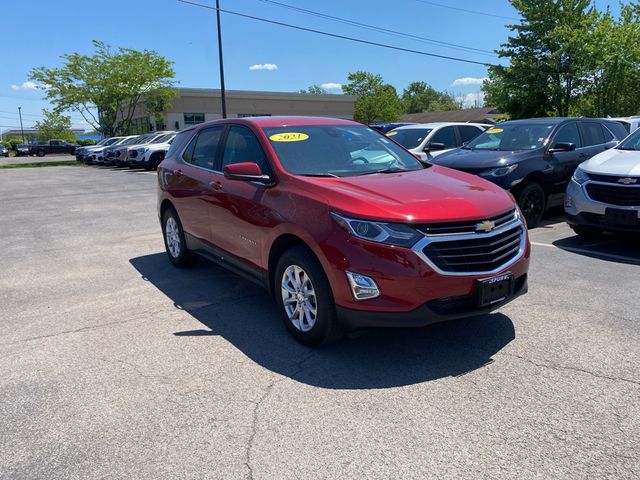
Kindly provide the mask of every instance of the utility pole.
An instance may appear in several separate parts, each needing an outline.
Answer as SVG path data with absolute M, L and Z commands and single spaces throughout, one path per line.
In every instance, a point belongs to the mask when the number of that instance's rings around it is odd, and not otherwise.
M 22 142 L 25 143 L 25 141 L 23 125 L 21 113 L 21 106 L 18 107 L 20 121 L 21 133 L 22 138 Z
M 227 118 L 226 107 L 225 87 L 224 78 L 223 56 L 222 47 L 222 40 L 220 20 L 220 9 L 219 0 L 216 0 L 217 31 L 218 43 L 219 59 L 220 75 L 221 91 L 222 113 L 222 118 Z

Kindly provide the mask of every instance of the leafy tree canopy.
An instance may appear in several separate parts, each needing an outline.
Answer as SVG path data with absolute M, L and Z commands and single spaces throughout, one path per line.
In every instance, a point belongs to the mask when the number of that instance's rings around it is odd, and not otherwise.
M 363 71 L 358 71 L 348 74 L 348 83 L 342 86 L 343 91 L 345 94 L 357 96 L 354 108 L 354 120 L 358 121 L 365 124 L 370 124 L 376 122 L 391 122 L 397 120 L 402 111 L 402 104 L 394 87 L 388 84 L 383 83 L 381 75 Z
M 127 130 L 135 112 L 135 107 L 142 98 L 147 98 L 153 114 L 158 105 L 165 107 L 167 102 L 175 95 L 173 79 L 175 75 L 170 61 L 153 51 L 147 50 L 140 51 L 128 48 L 119 48 L 115 51 L 106 43 L 93 40 L 95 51 L 93 55 L 73 53 L 62 56 L 63 66 L 59 68 L 38 67 L 31 70 L 30 79 L 40 83 L 45 90 L 47 99 L 55 106 L 56 111 L 77 111 L 96 129 L 109 136 Z
M 60 112 L 43 109 L 43 120 L 35 122 L 34 127 L 39 130 L 38 136 L 38 140 L 43 141 L 47 141 L 53 139 L 59 139 L 71 142 L 75 141 L 75 135 L 71 130 L 71 118 L 60 113 Z
M 406 113 L 417 113 L 433 111 L 444 111 L 460 109 L 462 105 L 452 96 L 445 92 L 438 92 L 426 83 L 422 81 L 417 81 L 411 83 L 408 87 L 404 89 L 402 96 L 402 101 L 404 105 L 404 109 Z
M 315 84 L 310 86 L 306 89 L 303 89 L 299 90 L 299 93 L 304 94 L 311 94 L 315 95 L 328 94 L 328 91 L 324 88 L 319 85 Z

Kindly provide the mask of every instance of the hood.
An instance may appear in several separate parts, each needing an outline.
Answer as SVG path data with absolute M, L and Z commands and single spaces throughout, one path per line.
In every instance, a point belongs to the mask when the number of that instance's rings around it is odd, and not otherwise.
M 330 177 L 294 177 L 302 183 L 305 190 L 314 189 L 317 194 L 324 198 L 332 210 L 358 218 L 397 222 L 440 222 L 474 220 L 492 217 L 514 208 L 512 197 L 506 191 L 495 185 L 476 176 L 438 166 L 416 171 L 334 178 Z
M 457 149 L 452 151 L 444 153 L 435 157 L 430 161 L 436 164 L 458 169 L 480 169 L 496 167 L 512 164 L 534 155 L 540 155 L 540 149 L 521 151 L 470 150 L 468 149 Z
M 155 144 L 151 144 L 141 145 L 136 148 L 146 148 L 149 150 L 167 150 L 171 147 L 169 143 L 159 143 Z
M 640 176 L 640 151 L 617 150 L 616 148 L 607 150 L 596 155 L 579 166 L 588 173 L 610 175 L 629 176 Z

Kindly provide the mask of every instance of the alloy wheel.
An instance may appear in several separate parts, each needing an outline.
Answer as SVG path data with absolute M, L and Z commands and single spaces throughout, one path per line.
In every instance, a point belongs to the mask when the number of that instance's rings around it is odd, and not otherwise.
M 167 247 L 169 251 L 173 258 L 178 258 L 181 252 L 181 240 L 179 227 L 174 217 L 170 216 L 167 219 L 165 226 L 165 234 Z
M 298 331 L 305 332 L 310 331 L 316 323 L 318 310 L 317 303 L 316 294 L 309 275 L 300 267 L 296 265 L 291 265 L 286 268 L 283 274 L 281 282 L 281 292 L 284 309 L 289 320 Z

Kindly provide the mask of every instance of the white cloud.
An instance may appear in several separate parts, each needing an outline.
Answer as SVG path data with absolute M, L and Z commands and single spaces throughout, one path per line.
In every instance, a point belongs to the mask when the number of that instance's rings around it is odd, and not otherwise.
M 485 80 L 487 80 L 487 78 L 463 77 L 464 78 L 459 78 L 454 80 L 452 84 L 452 86 L 463 86 L 478 85 L 482 85 Z
M 11 85 L 12 90 L 35 90 L 37 89 L 41 86 L 32 81 L 26 81 L 19 85 Z
M 461 102 L 464 109 L 465 108 L 479 108 L 484 106 L 484 102 L 485 96 L 484 92 L 476 92 L 468 93 L 462 96 L 455 97 L 456 101 Z
M 275 64 L 270 63 L 266 63 L 264 64 L 256 64 L 249 66 L 249 70 L 267 70 L 271 71 L 279 69 L 277 68 L 279 67 Z
M 342 86 L 342 84 L 333 82 L 328 82 L 326 83 L 322 83 L 320 86 L 325 89 L 330 90 L 341 90 Z

